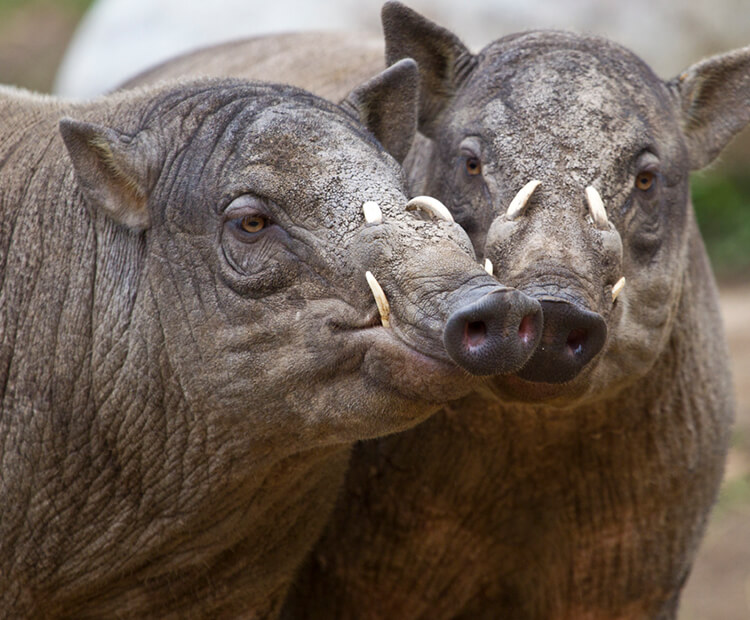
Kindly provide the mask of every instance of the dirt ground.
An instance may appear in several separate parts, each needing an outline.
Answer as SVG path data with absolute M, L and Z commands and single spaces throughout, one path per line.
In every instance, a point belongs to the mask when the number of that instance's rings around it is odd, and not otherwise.
M 737 417 L 734 430 L 732 448 L 719 501 L 710 521 L 709 528 L 684 594 L 679 620 L 748 620 L 750 616 L 750 285 L 721 288 L 722 308 L 732 361 L 737 401 Z

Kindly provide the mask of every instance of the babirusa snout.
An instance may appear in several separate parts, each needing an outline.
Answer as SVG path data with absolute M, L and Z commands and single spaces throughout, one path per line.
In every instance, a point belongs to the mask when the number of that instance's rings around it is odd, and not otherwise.
M 574 379 L 602 348 L 606 340 L 607 332 L 606 322 L 602 316 L 572 303 L 560 300 L 542 300 L 541 305 L 544 317 L 544 326 L 541 340 L 533 356 L 518 374 L 522 378 L 529 381 L 551 383 L 563 383 Z
M 498 287 L 464 303 L 450 315 L 444 329 L 443 340 L 447 352 L 456 364 L 475 375 L 496 375 L 516 372 L 530 358 L 540 338 L 542 331 L 542 315 L 540 305 L 537 301 L 514 289 Z

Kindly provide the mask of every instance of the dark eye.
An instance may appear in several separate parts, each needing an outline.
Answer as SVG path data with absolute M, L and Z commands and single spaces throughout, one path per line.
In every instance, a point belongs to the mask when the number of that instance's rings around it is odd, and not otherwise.
M 268 221 L 265 216 L 258 214 L 244 216 L 239 222 L 239 226 L 244 232 L 252 234 L 257 233 L 264 229 L 268 225 Z
M 656 179 L 656 175 L 652 172 L 648 171 L 640 171 L 636 176 L 635 183 L 636 189 L 643 191 L 648 191 L 653 185 Z
M 471 156 L 466 158 L 465 164 L 466 168 L 466 172 L 471 176 L 475 176 L 481 174 L 482 169 L 481 162 L 477 157 Z

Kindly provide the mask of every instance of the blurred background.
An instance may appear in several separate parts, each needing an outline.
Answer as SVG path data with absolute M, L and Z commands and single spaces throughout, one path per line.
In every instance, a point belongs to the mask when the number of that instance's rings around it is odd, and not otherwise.
M 0 0 L 0 82 L 72 97 L 89 97 L 106 91 L 146 67 L 183 51 L 216 42 L 255 34 L 306 29 L 349 29 L 380 36 L 380 0 L 273 0 L 39 0 Z M 738 406 L 732 449 L 721 494 L 697 561 L 683 597 L 679 620 L 748 620 L 750 616 L 750 129 L 745 130 L 710 169 L 693 175 L 691 183 L 698 218 L 720 285 L 723 311 L 732 354 Z M 405 3 L 454 32 L 474 51 L 496 38 L 514 31 L 543 27 L 602 34 L 634 50 L 664 78 L 671 78 L 702 57 L 750 44 L 750 0 L 628 0 L 410 0 Z

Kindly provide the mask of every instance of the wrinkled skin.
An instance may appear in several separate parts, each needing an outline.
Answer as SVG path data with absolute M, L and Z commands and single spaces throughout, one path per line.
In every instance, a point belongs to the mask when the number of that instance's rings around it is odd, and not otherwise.
M 533 370 L 498 378 L 411 431 L 358 446 L 334 516 L 292 592 L 285 611 L 288 618 L 673 618 L 721 479 L 733 413 L 732 390 L 715 285 L 689 202 L 688 173 L 707 165 L 750 119 L 750 74 L 747 48 L 696 64 L 674 80 L 663 83 L 638 57 L 604 39 L 538 31 L 500 39 L 473 56 L 456 36 L 397 3 L 388 2 L 383 12 L 387 62 L 411 56 L 420 65 L 420 135 L 405 162 L 412 194 L 433 194 L 445 202 L 470 236 L 480 259 L 489 258 L 499 281 L 556 304 L 598 315 L 606 326 L 601 347 L 571 376 L 554 376 L 555 359 L 532 360 Z M 340 97 L 326 79 L 337 66 L 342 85 L 350 57 L 375 70 L 374 45 L 341 35 L 283 35 L 203 50 L 174 64 L 182 70 L 254 75 L 256 56 L 264 44 L 275 52 L 285 79 Z M 522 216 L 510 222 L 504 215 L 515 194 L 533 178 L 541 181 Z M 593 185 L 603 199 L 609 223 L 601 229 L 590 221 L 585 189 Z M 308 58 L 304 75 L 283 59 Z M 612 289 L 623 275 L 626 286 L 613 303 Z
M 468 393 L 475 380 L 450 360 L 441 343 L 446 320 L 479 295 L 523 299 L 500 286 L 475 263 L 467 237 L 455 223 L 421 220 L 406 211 L 402 169 L 358 120 L 364 119 L 382 142 L 404 152 L 415 126 L 413 62 L 355 91 L 342 109 L 294 88 L 229 81 L 164 84 L 75 105 L 6 88 L 0 90 L 0 204 L 2 217 L 0 319 L 0 616 L 12 618 L 274 617 L 299 562 L 322 530 L 342 480 L 352 442 L 411 427 L 448 400 Z M 390 329 L 383 328 L 364 271 L 375 273 L 391 304 Z M 361 204 L 372 199 L 381 205 L 383 223 L 365 225 Z M 389 110 L 402 109 L 395 123 L 380 122 Z

